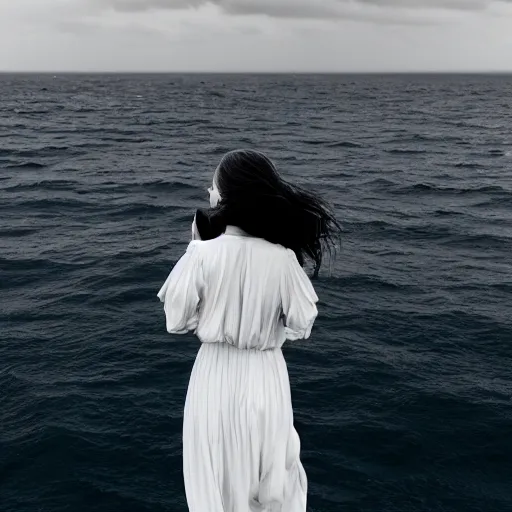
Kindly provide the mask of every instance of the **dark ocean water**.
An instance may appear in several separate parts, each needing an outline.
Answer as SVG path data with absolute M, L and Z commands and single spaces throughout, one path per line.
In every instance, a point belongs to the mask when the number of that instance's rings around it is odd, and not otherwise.
M 199 342 L 191 335 L 170 337 L 165 331 L 163 313 L 155 294 L 187 244 L 194 210 L 207 204 L 207 188 L 222 153 L 240 146 L 261 149 L 274 159 L 285 177 L 320 192 L 334 204 L 344 230 L 342 247 L 330 274 L 327 266 L 314 284 L 320 298 L 319 317 L 310 340 L 286 345 L 297 429 L 302 441 L 302 459 L 309 478 L 309 512 L 507 512 L 512 506 L 512 76 L 279 76 L 177 75 L 141 76 L 0 75 L 0 512 L 174 512 L 186 510 L 181 463 L 181 426 L 186 387 Z

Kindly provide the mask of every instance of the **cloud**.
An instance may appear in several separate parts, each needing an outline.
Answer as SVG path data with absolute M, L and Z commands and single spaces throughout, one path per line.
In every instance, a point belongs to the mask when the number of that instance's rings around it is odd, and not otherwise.
M 220 14 L 242 17 L 265 17 L 271 19 L 308 20 L 346 20 L 367 21 L 385 24 L 429 24 L 462 19 L 463 16 L 485 11 L 489 14 L 501 15 L 503 11 L 500 7 L 511 6 L 512 0 L 18 0 L 14 2 L 4 3 L 0 0 L 0 20 L 6 21 L 14 16 L 10 11 L 23 10 L 32 13 L 33 17 L 54 18 L 67 15 L 71 20 L 90 16 L 101 17 L 106 13 L 124 15 L 160 12 L 187 11 L 191 12 L 207 9 L 210 13 L 213 9 Z
M 96 3 L 124 12 L 138 12 L 159 9 L 184 9 L 197 8 L 207 4 L 217 5 L 222 11 L 231 14 L 253 15 L 257 14 L 283 18 L 308 18 L 349 17 L 350 13 L 364 8 L 413 10 L 422 9 L 426 10 L 439 9 L 465 11 L 476 11 L 486 9 L 494 0 L 318 0 L 314 2 L 310 0 L 91 0 Z
M 0 0 L 0 70 L 185 71 L 420 71 L 510 71 L 512 0 L 199 0 L 18 0 L 14 1 Z
M 384 23 L 395 23 L 408 22 L 418 24 L 429 24 L 430 20 L 426 18 L 419 18 L 401 13 L 397 15 L 375 5 L 365 5 L 366 1 L 354 0 L 324 0 L 314 4 L 309 0 L 218 0 L 219 7 L 228 14 L 237 15 L 263 15 L 275 18 L 300 19 L 344 19 L 362 21 L 372 21 Z
M 109 7 L 117 11 L 124 12 L 141 12 L 150 10 L 169 9 L 173 9 L 177 10 L 182 9 L 196 8 L 208 3 L 208 0 L 93 0 L 97 5 L 101 5 L 105 7 Z
M 492 0 L 355 0 L 359 3 L 381 7 L 388 7 L 414 9 L 441 9 L 469 11 L 476 11 L 486 9 L 492 2 Z
M 80 0 L 103 10 L 107 9 L 123 13 L 138 13 L 157 10 L 198 10 L 204 7 L 214 7 L 221 13 L 234 16 L 262 16 L 275 19 L 306 20 L 343 20 L 362 21 L 388 25 L 430 25 L 460 19 L 464 13 L 469 14 L 486 10 L 492 5 L 509 2 L 510 0 L 315 0 Z

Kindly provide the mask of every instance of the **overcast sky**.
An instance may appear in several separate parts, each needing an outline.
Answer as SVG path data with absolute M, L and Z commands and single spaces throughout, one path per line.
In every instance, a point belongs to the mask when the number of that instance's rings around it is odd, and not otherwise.
M 512 71 L 512 0 L 161 0 L 0 0 L 0 70 L 55 71 L 316 71 Z

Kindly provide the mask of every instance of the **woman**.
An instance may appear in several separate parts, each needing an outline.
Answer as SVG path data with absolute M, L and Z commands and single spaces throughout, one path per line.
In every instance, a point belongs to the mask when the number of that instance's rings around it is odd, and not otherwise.
M 340 232 L 339 225 L 325 202 L 317 196 L 283 180 L 270 160 L 258 151 L 238 150 L 225 155 L 216 169 L 210 189 L 210 210 L 197 210 L 192 227 L 192 240 L 157 295 L 164 304 L 167 332 L 180 334 L 193 330 L 202 343 L 193 366 L 185 403 L 183 431 L 183 467 L 186 496 L 190 512 L 306 512 L 307 478 L 300 460 L 300 441 L 293 424 L 293 414 L 288 372 L 281 348 L 286 339 L 295 340 L 309 337 L 317 314 L 317 294 L 302 267 L 306 256 L 315 262 L 315 276 L 320 268 L 324 241 L 331 248 L 334 232 Z

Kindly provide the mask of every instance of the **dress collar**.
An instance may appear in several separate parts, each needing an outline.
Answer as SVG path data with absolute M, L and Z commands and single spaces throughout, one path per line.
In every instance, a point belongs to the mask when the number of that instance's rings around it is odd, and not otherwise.
M 225 235 L 236 236 L 240 236 L 251 237 L 251 235 L 246 232 L 239 227 L 237 226 L 231 225 L 227 225 L 224 233 Z

